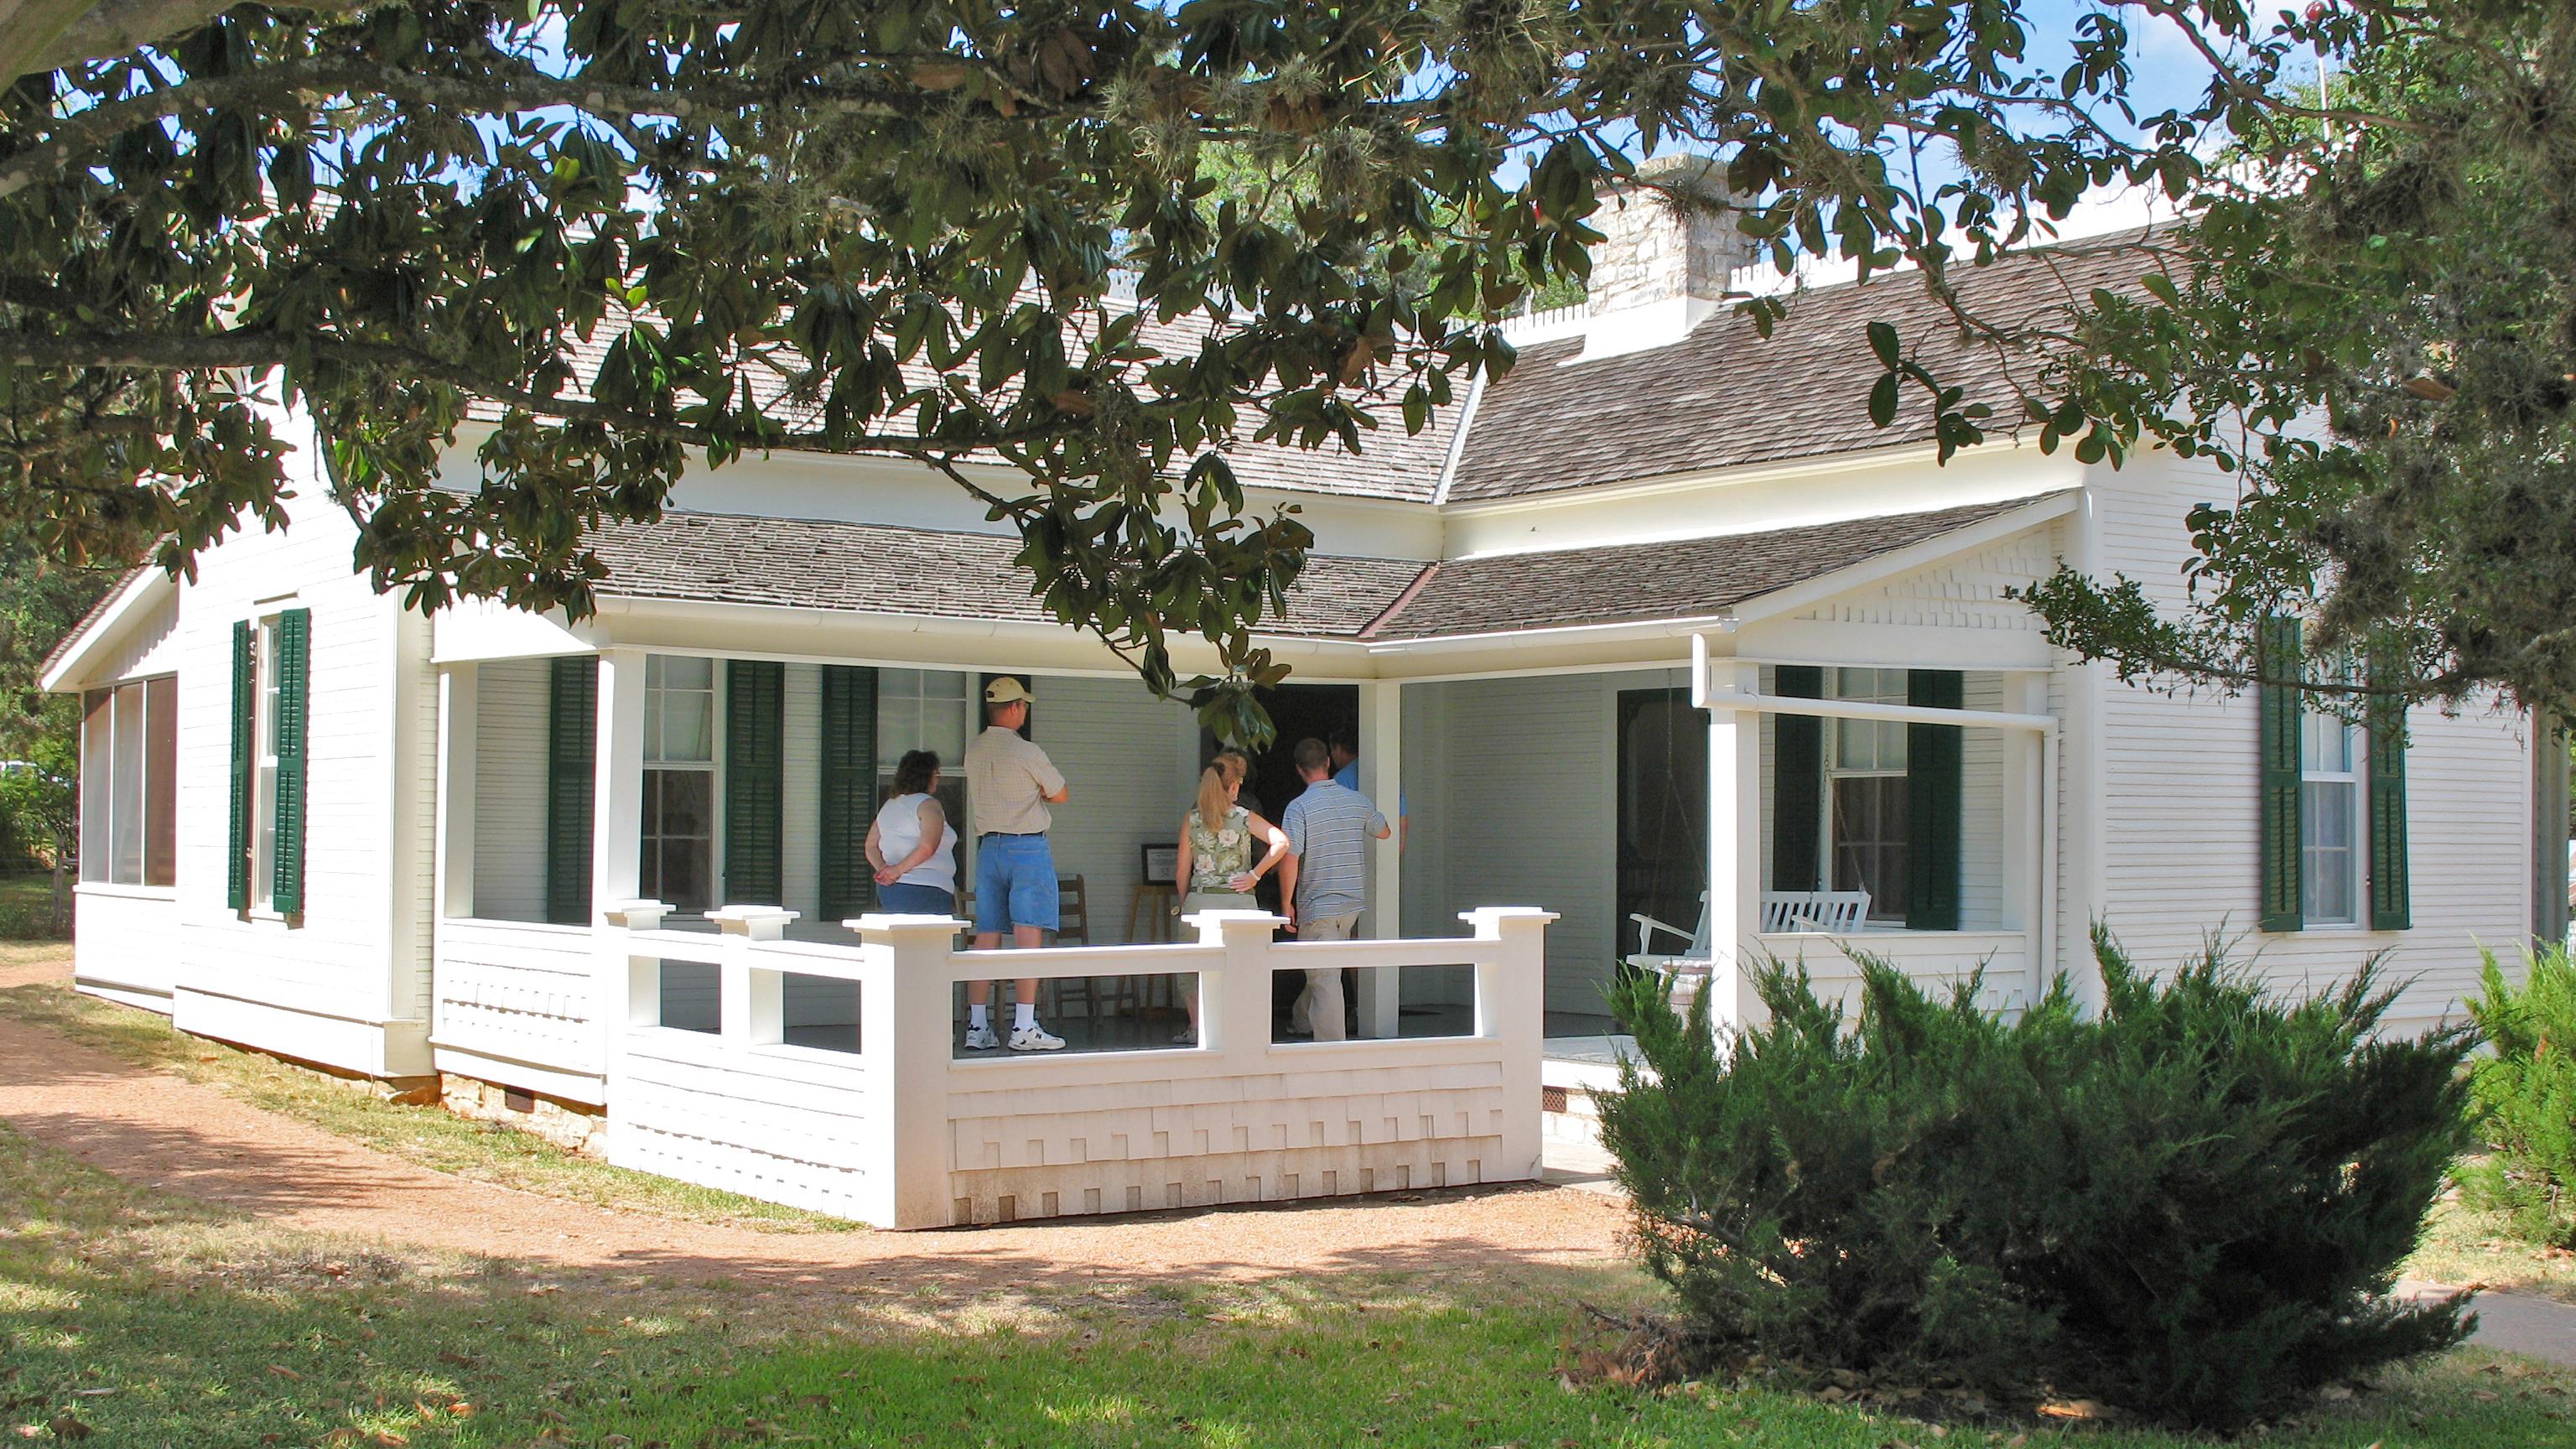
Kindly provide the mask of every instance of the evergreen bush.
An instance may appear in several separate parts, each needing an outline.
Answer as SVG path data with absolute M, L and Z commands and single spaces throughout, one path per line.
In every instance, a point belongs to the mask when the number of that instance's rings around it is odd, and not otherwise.
M 1675 1289 L 1687 1327 L 1711 1359 L 1748 1357 L 2009 1397 L 2043 1391 L 2096 1399 L 2161 1421 L 2232 1430 L 2382 1363 L 2447 1347 L 2465 1335 L 2459 1302 L 2399 1306 L 2384 1298 L 2466 1136 L 2462 1063 L 2475 1034 L 2464 1025 L 2406 1041 L 2373 1036 L 2394 994 L 2378 987 L 2375 961 L 2339 992 L 2294 1002 L 2274 1001 L 2211 947 L 2163 982 L 2135 969 L 2106 932 L 2095 933 L 2107 1001 L 2098 1017 L 2079 1013 L 2065 978 L 2011 1022 L 1974 1006 L 1975 983 L 1934 1000 L 1888 963 L 1864 957 L 1857 1020 L 1819 999 L 1806 972 L 1771 962 L 1758 973 L 1769 1022 L 1720 1042 L 1711 1032 L 1705 994 L 1680 1018 L 1651 979 L 1626 983 L 1614 1004 L 1638 1048 L 1601 1113 L 1649 1269 Z
M 2493 1154 L 2462 1171 L 2464 1195 L 2471 1205 L 2500 1212 L 2517 1235 L 2547 1246 L 2576 1247 L 2576 968 L 2563 944 L 2526 956 L 2527 978 L 2519 990 L 2508 981 L 2492 951 L 2485 954 L 2483 993 L 2468 1009 L 2493 1050 L 2472 1069 L 2474 1124 Z

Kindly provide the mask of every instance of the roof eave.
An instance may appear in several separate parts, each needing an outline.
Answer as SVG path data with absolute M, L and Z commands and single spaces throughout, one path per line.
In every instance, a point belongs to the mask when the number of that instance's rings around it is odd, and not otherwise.
M 52 651 L 38 673 L 39 688 L 47 692 L 59 692 L 85 684 L 85 670 L 102 647 L 119 636 L 132 623 L 175 591 L 177 582 L 161 569 L 143 566 L 132 571 Z

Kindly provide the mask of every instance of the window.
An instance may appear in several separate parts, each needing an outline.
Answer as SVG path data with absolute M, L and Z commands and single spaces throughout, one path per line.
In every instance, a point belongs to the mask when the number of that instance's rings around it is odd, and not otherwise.
M 280 734 L 279 618 L 273 615 L 258 620 L 254 636 L 253 740 L 254 746 L 250 808 L 252 815 L 251 906 L 256 910 L 274 910 L 278 813 L 276 809 Z
M 2360 730 L 2330 713 L 2304 712 L 2301 719 L 2300 829 L 2302 914 L 2307 924 L 2356 924 L 2360 921 L 2364 776 Z
M 175 879 L 176 678 L 163 676 L 85 693 L 80 787 L 80 876 L 85 881 L 131 885 L 170 886 Z
M 1901 722 L 1837 719 L 1829 722 L 1824 837 L 1829 854 L 1827 875 L 1834 891 L 1867 891 L 1871 920 L 1902 923 L 1908 900 L 1909 825 L 1907 804 L 1908 726 Z M 1841 700 L 1902 705 L 1908 701 L 1908 673 L 1904 670 L 1839 668 L 1830 671 L 1830 696 Z
M 716 662 L 706 657 L 651 655 L 647 659 L 644 711 L 644 761 L 639 889 L 643 896 L 665 902 L 678 911 L 703 911 L 713 905 L 716 761 Z
M 886 668 L 877 672 L 877 800 L 891 799 L 894 771 L 903 754 L 917 748 L 936 752 L 942 763 L 942 784 L 936 793 L 953 826 L 963 833 L 966 828 L 963 754 L 976 729 L 971 687 L 974 677 L 961 672 Z

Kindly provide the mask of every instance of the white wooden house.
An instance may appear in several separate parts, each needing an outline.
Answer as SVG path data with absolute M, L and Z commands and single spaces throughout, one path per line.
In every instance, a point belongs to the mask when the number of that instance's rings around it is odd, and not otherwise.
M 181 1028 L 357 1075 L 426 1078 L 554 1120 L 601 1121 L 613 1159 L 886 1224 L 911 1225 L 1529 1177 L 1540 1158 L 1542 1083 L 1580 1088 L 1604 1030 L 1600 987 L 1641 942 L 1634 914 L 1707 929 L 1722 1016 L 1747 1009 L 1734 964 L 1768 950 L 1845 981 L 1856 949 L 1942 981 L 1982 968 L 1989 999 L 2007 1007 L 2062 970 L 2087 987 L 2089 924 L 2105 920 L 2146 963 L 2177 961 L 2217 928 L 2241 933 L 2285 989 L 2331 982 L 2382 951 L 2406 985 L 2398 1025 L 2435 1021 L 2475 982 L 2478 943 L 2509 947 L 2532 927 L 2533 754 L 2528 720 L 2508 712 L 2416 710 L 2402 748 L 2274 701 L 2135 688 L 2058 653 L 2005 591 L 2069 563 L 2179 592 L 2186 510 L 2234 486 L 2198 464 L 2152 455 L 2116 471 L 2001 440 L 1936 467 L 1924 418 L 1869 425 L 1867 318 L 1901 312 L 1909 336 L 1937 331 L 1911 280 L 1810 290 L 1766 343 L 1720 302 L 1740 248 L 1642 201 L 1614 211 L 1590 308 L 1523 327 L 1519 367 L 1411 437 L 1356 455 L 1247 448 L 1237 464 L 1258 503 L 1296 502 L 1320 543 L 1287 615 L 1263 631 L 1297 673 L 1276 704 L 1291 734 L 1355 728 L 1364 790 L 1405 814 L 1403 847 L 1377 851 L 1370 941 L 1273 945 L 1265 918 L 1206 918 L 1166 943 L 1161 901 L 1140 891 L 1141 847 L 1170 839 L 1207 746 L 1186 709 L 1154 700 L 1097 644 L 1044 618 L 982 508 L 925 471 L 880 459 L 779 455 L 690 476 L 665 522 L 608 530 L 602 608 L 579 622 L 474 605 L 423 618 L 350 573 L 351 532 L 310 463 L 290 528 L 223 542 L 190 582 L 136 574 L 62 645 L 46 682 L 87 700 L 76 980 L 83 991 L 171 1014 Z M 956 948 L 954 925 L 875 916 L 856 841 L 900 752 L 963 747 L 979 676 L 1003 671 L 1035 684 L 1034 734 L 1074 784 L 1054 845 L 1090 901 L 1088 941 L 998 961 Z M 954 1050 L 955 981 L 1035 974 L 1057 981 L 1050 1016 L 1102 1050 L 983 1060 Z M 1322 959 L 1364 971 L 1355 1040 L 1280 1040 L 1269 977 Z M 2078 247 L 2016 259 L 1976 279 L 1986 303 L 2046 309 L 2135 270 L 2122 254 Z M 1120 1026 L 1193 971 L 1211 1003 L 1203 1046 L 1141 1050 Z M 1827 935 L 1790 903 L 1865 891 L 1856 928 Z M 472 430 L 452 453 L 456 486 L 474 486 Z

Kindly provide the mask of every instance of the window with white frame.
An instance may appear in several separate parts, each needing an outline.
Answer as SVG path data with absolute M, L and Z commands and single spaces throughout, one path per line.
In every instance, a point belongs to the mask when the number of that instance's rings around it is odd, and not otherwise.
M 2356 924 L 2361 920 L 2363 851 L 2362 832 L 2365 810 L 2364 749 L 2360 729 L 2331 713 L 2311 710 L 2302 716 L 2300 801 L 2301 895 L 2304 921 L 2310 925 Z
M 965 781 L 961 758 L 975 731 L 972 675 L 954 671 L 884 668 L 877 673 L 876 786 L 878 800 L 890 799 L 895 768 L 904 754 L 915 749 L 933 750 L 941 759 L 942 779 L 937 795 L 953 826 L 965 830 Z
M 1829 724 L 1825 769 L 1825 828 L 1821 834 L 1828 854 L 1827 876 L 1836 891 L 1867 891 L 1871 920 L 1902 922 L 1906 916 L 1909 836 L 1907 806 L 1908 726 L 1900 722 L 1835 718 Z M 1839 700 L 1902 705 L 1908 700 L 1908 672 L 1901 669 L 1838 668 L 1827 671 L 1830 696 Z
M 279 665 L 280 615 L 261 617 L 254 627 L 252 716 L 252 788 L 247 807 L 251 816 L 252 857 L 250 879 L 250 906 L 255 910 L 274 910 L 278 827 L 277 790 L 279 771 L 281 676 Z
M 176 678 L 162 676 L 86 692 L 83 699 L 82 763 L 80 777 L 80 878 L 86 882 L 170 887 L 175 881 Z
M 715 661 L 705 656 L 648 655 L 644 705 L 644 759 L 639 877 L 640 894 L 683 911 L 706 911 L 714 902 L 716 814 L 717 693 Z

